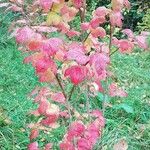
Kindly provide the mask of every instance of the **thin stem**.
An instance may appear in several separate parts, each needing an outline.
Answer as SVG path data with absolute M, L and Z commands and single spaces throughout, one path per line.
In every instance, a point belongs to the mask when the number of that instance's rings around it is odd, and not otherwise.
M 111 53 L 110 52 L 110 56 L 111 56 L 119 50 L 117 49 Z
M 110 22 L 110 32 L 109 39 L 110 37 L 109 42 L 109 50 L 110 56 L 114 54 L 112 53 L 111 52 L 112 44 L 113 30 L 114 29 L 112 25 L 111 24 Z M 103 100 L 102 109 L 103 115 L 104 115 L 106 107 L 106 102 L 107 88 L 107 77 L 106 79 L 106 85 L 105 90 L 103 96 Z
M 72 89 L 71 89 L 69 97 L 68 96 L 68 101 L 72 99 L 71 98 L 75 88 L 75 85 L 73 85 Z
M 82 24 L 85 20 L 85 16 L 86 8 L 86 0 L 83 0 L 83 6 L 80 8 L 79 9 L 80 20 Z M 81 35 L 80 37 L 81 42 L 83 38 L 83 35 L 84 31 L 82 30 L 81 29 L 81 33 L 82 37 Z
M 67 99 L 67 96 L 61 82 L 57 74 L 56 73 L 55 79 L 56 77 L 56 80 L 60 87 L 65 98 Z
M 109 39 L 110 37 L 109 42 L 109 50 L 111 53 L 112 42 L 113 32 L 113 28 L 110 22 L 110 35 Z
M 89 86 L 87 85 L 86 99 L 86 105 L 88 117 L 88 118 L 91 123 L 90 110 L 90 104 L 89 91 Z
M 82 42 L 84 43 L 88 38 L 91 32 L 90 31 Z
M 69 118 L 69 119 L 71 125 L 72 119 L 71 110 L 69 102 L 69 99 L 66 94 L 61 82 L 57 74 L 56 75 L 55 77 L 57 82 L 61 89 L 64 96 L 66 100 L 66 106 L 68 110 Z

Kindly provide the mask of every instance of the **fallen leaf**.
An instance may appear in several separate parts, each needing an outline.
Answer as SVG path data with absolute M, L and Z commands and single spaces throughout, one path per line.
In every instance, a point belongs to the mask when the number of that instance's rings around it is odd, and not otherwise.
M 119 143 L 117 143 L 113 146 L 113 150 L 127 150 L 128 148 L 128 143 L 125 141 L 127 140 L 121 139 L 117 142 Z

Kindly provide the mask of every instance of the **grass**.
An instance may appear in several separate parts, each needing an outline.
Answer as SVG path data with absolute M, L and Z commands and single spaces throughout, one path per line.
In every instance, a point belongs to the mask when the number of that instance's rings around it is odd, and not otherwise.
M 113 61 L 112 65 L 113 67 L 113 71 L 117 77 L 116 79 L 120 84 L 125 86 L 129 96 L 124 99 L 115 98 L 108 101 L 113 104 L 113 108 L 107 107 L 105 112 L 106 122 L 106 126 L 104 131 L 103 138 L 99 142 L 95 148 L 95 150 L 103 149 L 104 150 L 111 150 L 114 144 L 120 139 L 125 139 L 128 143 L 128 150 L 146 150 L 150 149 L 150 82 L 150 52 L 141 52 L 137 50 L 136 52 L 130 55 L 121 55 L 117 53 L 113 56 Z M 0 109 L 0 150 L 27 150 L 26 146 L 29 142 L 28 137 L 28 130 L 26 126 L 30 119 L 28 116 L 28 111 L 33 108 L 31 101 L 27 99 L 27 95 L 35 86 L 39 84 L 37 78 L 34 74 L 34 70 L 30 65 L 26 65 L 22 63 L 23 57 L 19 51 L 17 50 L 17 46 L 14 39 L 9 39 L 7 31 L 8 29 L 8 23 L 14 19 L 12 14 L 8 13 L 0 20 L 1 24 L 0 25 Z M 64 129 L 60 127 L 59 130 L 55 130 L 53 134 L 55 135 L 51 138 L 54 142 L 58 141 L 58 136 L 60 139 Z M 101 104 L 99 96 L 97 99 L 92 99 L 93 103 L 93 107 L 97 107 L 100 108 Z

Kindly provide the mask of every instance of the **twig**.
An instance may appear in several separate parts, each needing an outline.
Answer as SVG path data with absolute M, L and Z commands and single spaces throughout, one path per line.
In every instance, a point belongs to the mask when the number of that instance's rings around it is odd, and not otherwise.
M 55 77 L 57 81 L 57 82 L 59 85 L 65 98 L 67 99 L 67 96 L 64 89 L 58 76 L 58 75 L 57 73 Z
M 66 94 L 61 82 L 58 76 L 58 74 L 56 74 L 55 77 L 58 84 L 61 89 L 64 96 L 66 100 L 66 106 L 68 110 L 69 117 L 70 125 L 72 121 L 72 119 L 71 110 L 69 102 L 69 99 Z
M 91 123 L 90 110 L 90 105 L 89 92 L 89 86 L 87 84 L 87 88 L 86 91 L 87 89 L 86 94 L 86 105 L 88 117 L 88 118 Z
M 112 42 L 113 32 L 113 28 L 110 22 L 110 33 L 109 46 L 109 50 L 111 53 Z
M 110 37 L 109 42 L 109 53 L 111 53 L 110 56 L 114 54 L 112 52 L 111 54 L 112 42 L 113 32 L 113 28 L 110 22 L 110 32 L 109 39 Z M 106 101 L 107 87 L 107 76 L 106 79 L 106 85 L 105 90 L 103 96 L 103 100 L 102 109 L 103 115 L 104 115 L 106 107 L 105 105 Z
M 70 101 L 75 88 L 75 85 L 73 85 L 72 90 L 71 88 L 70 94 L 68 98 L 68 101 Z
M 90 31 L 82 42 L 84 43 L 88 38 L 91 32 Z
M 111 56 L 119 50 L 117 49 L 111 53 L 110 52 L 110 56 Z

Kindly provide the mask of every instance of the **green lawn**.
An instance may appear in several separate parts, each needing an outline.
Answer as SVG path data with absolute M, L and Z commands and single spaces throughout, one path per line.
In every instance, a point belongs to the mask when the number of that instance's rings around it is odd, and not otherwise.
M 150 52 L 141 52 L 137 49 L 136 52 L 130 55 L 121 55 L 116 53 L 113 57 L 113 64 L 112 62 L 113 71 L 117 77 L 116 81 L 123 85 L 124 85 L 129 95 L 127 98 L 123 99 L 115 98 L 109 101 L 114 105 L 113 108 L 106 108 L 105 116 L 107 121 L 102 140 L 98 143 L 95 150 L 99 150 L 102 144 L 103 150 L 111 150 L 114 144 L 120 139 L 125 139 L 128 143 L 128 150 L 150 150 Z M 14 39 L 9 39 L 7 31 L 8 23 L 13 19 L 11 14 L 5 14 L 0 21 L 0 116 L 0 149 L 5 150 L 27 150 L 26 145 L 29 143 L 28 138 L 28 130 L 26 126 L 30 119 L 28 115 L 28 111 L 33 108 L 32 102 L 27 98 L 27 94 L 37 85 L 39 84 L 36 76 L 35 76 L 33 68 L 29 65 L 23 64 L 23 57 L 21 53 L 17 50 L 17 46 Z M 93 99 L 93 105 L 100 108 L 101 104 L 99 98 L 95 98 L 97 99 Z M 55 134 L 56 141 L 58 136 L 60 136 L 58 130 Z

